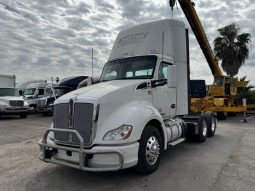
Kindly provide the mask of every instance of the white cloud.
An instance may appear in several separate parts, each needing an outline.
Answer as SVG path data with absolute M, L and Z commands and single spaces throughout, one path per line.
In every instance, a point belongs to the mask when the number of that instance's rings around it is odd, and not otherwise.
M 143 22 L 165 18 L 171 18 L 171 13 L 167 0 L 114 0 L 110 1 L 100 0 L 25 0 L 21 1 L 15 0 L 0 0 L 0 37 L 1 41 L 0 46 L 0 73 L 16 74 L 18 81 L 37 79 L 49 79 L 53 76 L 59 76 L 61 78 L 72 75 L 91 75 L 91 48 L 94 48 L 94 59 L 95 73 L 99 74 L 104 64 L 107 60 L 115 38 L 120 29 L 121 30 Z M 255 25 L 254 21 L 255 17 L 255 6 L 251 0 L 244 0 L 241 2 L 237 0 L 230 1 L 210 0 L 194 0 L 196 4 L 196 9 L 207 34 L 210 42 L 217 36 L 217 29 L 233 22 L 237 23 L 240 27 L 242 32 L 250 32 L 252 35 L 252 42 L 250 48 L 250 58 L 240 71 L 240 76 L 247 75 L 255 85 L 255 76 L 252 71 L 255 66 L 255 50 L 254 45 Z M 191 70 L 193 78 L 206 79 L 209 84 L 212 80 L 211 72 L 195 39 L 190 31 Z M 179 15 L 176 9 L 174 11 L 174 18 L 180 19 Z M 183 20 L 187 23 L 184 16 L 179 8 Z

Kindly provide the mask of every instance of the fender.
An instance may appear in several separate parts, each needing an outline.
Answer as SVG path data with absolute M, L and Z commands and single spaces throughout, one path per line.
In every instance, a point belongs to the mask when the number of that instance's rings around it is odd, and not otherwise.
M 109 105 L 108 106 L 104 105 L 100 111 L 100 117 L 105 117 L 99 121 L 97 125 L 97 134 L 94 143 L 97 144 L 128 144 L 139 141 L 142 133 L 146 125 L 152 120 L 156 120 L 160 122 L 163 134 L 164 144 L 165 149 L 167 145 L 167 136 L 163 120 L 159 112 L 152 105 L 149 101 L 134 100 L 134 101 L 119 105 L 118 107 Z M 132 132 L 129 138 L 125 140 L 119 141 L 103 141 L 103 138 L 106 133 L 121 126 L 124 124 L 133 126 Z M 114 107 L 114 110 L 112 110 L 108 107 Z
M 162 137 L 164 141 L 164 150 L 168 149 L 167 148 L 167 134 L 165 125 L 162 117 L 158 110 L 152 105 L 147 105 L 146 107 L 148 108 L 141 108 L 143 111 L 147 111 L 147 112 L 145 117 L 147 117 L 144 124 L 144 128 L 145 128 L 147 124 L 153 120 L 156 120 L 161 124 L 160 127 L 156 127 L 159 128 L 161 128 L 163 135 L 163 137 Z M 148 112 L 147 110 L 149 110 Z

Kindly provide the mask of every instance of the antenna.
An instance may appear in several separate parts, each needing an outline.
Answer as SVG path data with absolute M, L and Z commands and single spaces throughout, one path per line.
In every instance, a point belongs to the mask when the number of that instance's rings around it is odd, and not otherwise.
M 162 33 L 162 61 L 163 61 L 164 47 L 164 30 Z
M 176 2 L 176 0 L 169 0 L 169 4 L 171 8 L 172 18 L 173 20 L 173 7 L 175 6 Z
M 92 59 L 91 57 L 92 61 L 92 76 L 90 77 L 93 77 L 93 47 L 92 49 Z

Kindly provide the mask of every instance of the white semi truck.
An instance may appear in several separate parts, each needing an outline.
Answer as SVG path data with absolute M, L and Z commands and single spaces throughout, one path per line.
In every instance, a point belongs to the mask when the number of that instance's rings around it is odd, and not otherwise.
M 139 25 L 123 31 L 118 34 L 108 60 L 103 69 L 99 83 L 76 90 L 57 99 L 54 104 L 54 118 L 52 126 L 46 131 L 43 137 L 39 142 L 41 152 L 39 158 L 43 161 L 76 168 L 86 171 L 110 171 L 134 167 L 140 172 L 145 174 L 153 172 L 158 168 L 162 151 L 166 150 L 170 146 L 174 146 L 186 140 L 195 140 L 199 142 L 204 142 L 206 138 L 214 135 L 217 124 L 214 113 L 209 112 L 198 115 L 189 115 L 189 58 L 188 35 L 187 29 L 181 21 L 167 19 Z

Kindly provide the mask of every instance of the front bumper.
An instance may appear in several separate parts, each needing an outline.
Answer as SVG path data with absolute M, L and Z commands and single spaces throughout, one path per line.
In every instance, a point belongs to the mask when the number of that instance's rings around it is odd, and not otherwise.
M 0 108 L 0 114 L 3 115 L 1 114 L 5 115 L 4 114 L 8 115 L 12 115 L 19 114 L 27 113 L 32 110 L 30 109 L 32 108 L 26 107 L 20 107 L 8 106 L 10 107 L 6 107 Z
M 49 106 L 45 107 L 37 107 L 37 111 L 40 113 L 53 113 L 53 106 Z
M 84 142 L 80 134 L 76 130 L 66 129 L 48 129 L 39 143 L 41 151 L 39 159 L 43 161 L 62 165 L 79 169 L 85 171 L 99 172 L 102 171 L 116 171 L 122 169 L 131 167 L 136 165 L 138 160 L 138 153 L 139 143 L 137 142 L 131 144 L 110 146 L 105 145 L 95 146 L 89 149 L 84 148 Z M 58 145 L 54 143 L 54 140 L 47 139 L 47 136 L 50 131 L 57 132 L 65 132 L 72 133 L 76 135 L 80 142 L 79 148 L 67 146 Z

